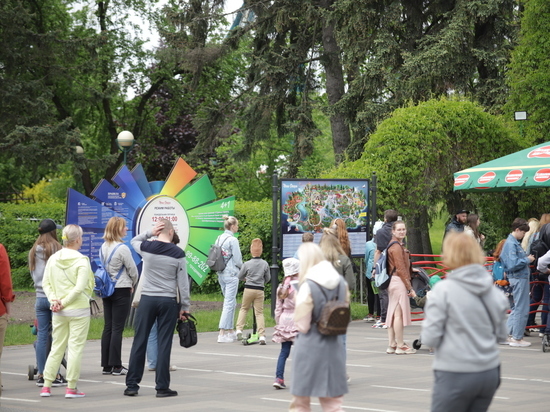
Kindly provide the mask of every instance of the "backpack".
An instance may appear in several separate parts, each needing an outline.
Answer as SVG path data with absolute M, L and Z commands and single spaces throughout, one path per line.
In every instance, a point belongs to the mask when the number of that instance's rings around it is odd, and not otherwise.
M 330 300 L 327 297 L 323 287 L 312 281 L 309 281 L 310 287 L 313 283 L 320 289 L 326 299 L 326 303 L 323 306 L 319 318 L 316 323 L 318 331 L 323 335 L 332 336 L 346 334 L 348 325 L 351 319 L 351 313 L 349 304 L 344 301 L 339 301 L 339 295 L 345 290 L 342 281 L 340 283 L 338 293 L 334 299 Z
M 492 268 L 492 273 L 494 281 L 500 280 L 504 279 L 504 270 L 501 262 L 499 261 L 494 261 Z
M 94 291 L 97 296 L 103 298 L 109 297 L 113 294 L 115 290 L 115 286 L 124 268 L 124 264 L 120 269 L 114 281 L 112 280 L 110 275 L 106 268 L 109 264 L 115 252 L 122 244 L 118 244 L 113 250 L 108 258 L 107 262 L 104 262 L 102 250 L 99 251 L 100 263 L 94 274 L 95 284 Z
M 374 282 L 376 287 L 383 290 L 387 289 L 390 283 L 393 272 L 388 275 L 387 268 L 387 257 L 389 248 L 394 244 L 399 242 L 394 241 L 389 243 L 387 247 L 382 252 L 380 256 L 375 265 L 375 278 Z
M 549 247 L 542 239 L 541 237 L 540 237 L 532 242 L 530 249 L 530 253 L 534 255 L 536 260 L 546 254 L 550 248 Z
M 211 245 L 206 262 L 207 266 L 213 271 L 220 272 L 226 268 L 227 262 L 224 258 L 223 253 L 222 247 L 225 242 L 230 236 L 226 236 L 223 242 L 219 246 L 218 244 L 220 237 L 218 237 L 215 244 Z

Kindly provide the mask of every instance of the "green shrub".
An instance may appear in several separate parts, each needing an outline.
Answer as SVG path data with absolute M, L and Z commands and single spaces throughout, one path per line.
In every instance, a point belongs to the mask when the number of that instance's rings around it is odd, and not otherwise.
M 250 244 L 253 238 L 260 238 L 263 243 L 263 251 L 262 258 L 271 264 L 272 229 L 272 204 L 271 200 L 257 201 L 243 201 L 237 200 L 236 203 L 235 217 L 239 220 L 239 230 L 238 237 L 243 258 L 243 262 L 251 259 L 250 250 Z M 219 293 L 220 291 L 216 274 L 211 272 L 201 286 L 193 284 L 193 291 L 199 293 Z M 266 296 L 270 296 L 271 290 L 270 285 L 266 286 Z
M 12 270 L 12 280 L 14 288 L 19 289 L 33 289 L 33 284 L 28 267 L 28 253 L 32 246 L 38 235 L 37 229 L 40 221 L 46 218 L 51 218 L 61 225 L 65 220 L 65 203 L 16 204 L 0 203 L 0 243 L 4 244 L 8 253 Z

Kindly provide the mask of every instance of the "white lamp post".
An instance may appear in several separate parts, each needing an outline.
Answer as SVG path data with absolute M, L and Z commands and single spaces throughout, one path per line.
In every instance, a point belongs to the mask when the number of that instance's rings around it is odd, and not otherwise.
M 520 121 L 520 133 L 521 137 L 523 137 L 524 131 L 524 121 L 526 121 L 528 117 L 527 112 L 525 111 L 518 111 L 514 112 L 514 120 L 516 121 Z
M 127 154 L 130 150 L 131 151 L 134 146 L 135 142 L 133 134 L 129 131 L 123 131 L 118 134 L 116 141 L 117 141 L 117 145 L 119 149 L 123 151 L 124 155 L 124 159 L 123 164 L 125 165 L 126 164 Z

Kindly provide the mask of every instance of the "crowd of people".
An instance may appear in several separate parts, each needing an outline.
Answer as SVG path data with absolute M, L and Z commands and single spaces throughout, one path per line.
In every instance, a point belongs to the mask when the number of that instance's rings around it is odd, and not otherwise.
M 550 251 L 540 252 L 540 243 L 550 242 L 550 214 L 545 214 L 539 219 L 514 219 L 509 236 L 499 242 L 494 252 L 493 277 L 487 271 L 479 216 L 461 208 L 453 217 L 445 232 L 443 244 L 443 264 L 448 270 L 445 281 L 432 278 L 430 294 L 418 297 L 413 286 L 414 271 L 406 244 L 407 226 L 395 210 L 385 210 L 383 223 L 375 228 L 374 238 L 366 244 L 365 255 L 368 314 L 365 320 L 374 323 L 373 327 L 387 329 L 388 341 L 387 354 L 408 355 L 416 352 L 404 339 L 404 328 L 411 324 L 410 298 L 422 303 L 425 314 L 420 340 L 434 353 L 434 386 L 431 410 L 487 410 L 500 382 L 500 365 L 497 342 L 519 348 L 531 345 L 524 338 L 527 329 L 535 327 L 535 316 L 529 316 L 530 307 L 542 301 L 543 311 L 547 311 Z M 138 396 L 147 356 L 150 369 L 155 371 L 156 397 L 177 396 L 170 386 L 170 354 L 176 320 L 187 320 L 190 303 L 190 290 L 184 251 L 176 245 L 180 241 L 170 221 L 161 219 L 151 230 L 137 235 L 130 242 L 133 250 L 141 256 L 143 263 L 140 277 L 130 249 L 123 241 L 127 234 L 126 219 L 113 216 L 106 226 L 99 257 L 115 284 L 114 293 L 103 298 L 104 326 L 101 342 L 102 374 L 126 377 L 125 396 Z M 318 245 L 307 232 L 295 256 L 282 261 L 284 276 L 276 291 L 275 326 L 272 341 L 281 345 L 273 387 L 285 390 L 285 365 L 293 346 L 293 364 L 290 391 L 293 396 L 290 411 L 309 411 L 311 397 L 318 397 L 323 410 L 341 411 L 349 379 L 346 370 L 346 334 L 328 335 L 319 331 L 318 324 L 325 303 L 335 299 L 349 304 L 356 280 L 349 239 L 342 219 L 336 219 L 323 232 Z M 39 235 L 29 253 L 29 267 L 35 285 L 37 330 L 36 357 L 40 396 L 49 398 L 55 386 L 67 386 L 65 395 L 68 399 L 86 396 L 77 388 L 81 360 L 90 323 L 90 307 L 94 286 L 94 277 L 89 258 L 80 253 L 83 231 L 78 225 L 68 225 L 62 229 L 62 245 L 57 239 L 58 225 L 50 218 L 39 223 Z M 224 232 L 215 241 L 221 247 L 226 267 L 216 275 L 224 299 L 217 342 L 228 343 L 242 340 L 247 312 L 253 306 L 260 346 L 265 345 L 264 290 L 271 277 L 269 265 L 261 257 L 264 248 L 261 239 L 253 239 L 250 245 L 251 259 L 243 264 L 237 232 L 240 224 L 233 216 L 224 216 Z M 0 344 L 3 340 L 13 294 L 7 254 L 0 244 L 0 292 Z M 127 369 L 122 358 L 122 332 L 132 304 L 136 309 L 134 324 L 135 333 Z M 386 287 L 376 287 L 374 266 L 381 256 L 387 257 L 387 270 L 391 278 Z M 242 303 L 235 326 L 236 299 L 239 281 L 245 282 Z M 536 293 L 529 288 L 535 272 L 541 285 Z M 508 298 L 494 284 L 494 280 L 506 282 Z M 66 379 L 59 371 L 66 352 L 67 356 Z M 550 328 L 541 329 L 540 334 L 550 334 Z M 546 312 L 540 321 L 546 325 Z

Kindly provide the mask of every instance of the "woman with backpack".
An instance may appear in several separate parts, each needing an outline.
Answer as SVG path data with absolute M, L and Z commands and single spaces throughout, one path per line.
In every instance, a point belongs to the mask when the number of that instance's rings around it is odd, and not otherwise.
M 239 280 L 238 276 L 240 269 L 243 265 L 239 242 L 235 235 L 238 231 L 239 225 L 238 220 L 232 216 L 224 216 L 224 227 L 225 231 L 217 238 L 216 243 L 221 246 L 226 266 L 222 271 L 217 272 L 218 276 L 218 281 L 224 298 L 222 311 L 219 323 L 219 335 L 217 341 L 219 343 L 230 343 L 235 341 L 237 337 L 234 328 L 234 322 L 236 303 L 236 298 Z
M 326 260 L 320 247 L 313 243 L 308 242 L 301 245 L 298 250 L 298 255 L 300 260 L 299 285 L 296 301 L 294 320 L 295 325 L 299 332 L 295 340 L 294 346 L 291 392 L 293 396 L 289 411 L 310 411 L 310 397 L 318 397 L 323 410 L 337 412 L 342 411 L 343 395 L 348 392 L 346 376 L 345 351 L 338 335 L 325 335 L 319 331 L 317 323 L 321 316 L 321 312 L 326 302 L 337 297 L 339 301 L 349 304 L 349 290 L 347 284 L 334 268 L 331 263 Z
M 411 283 L 411 276 L 412 268 L 410 260 L 410 253 L 404 246 L 403 242 L 407 232 L 405 222 L 398 220 L 392 224 L 392 239 L 388 245 L 387 254 L 387 259 L 388 271 L 391 276 L 391 280 L 388 287 L 389 300 L 386 321 L 388 333 L 389 343 L 386 353 L 399 355 L 404 354 L 413 354 L 417 352 L 403 341 L 404 327 L 411 324 L 410 303 L 410 297 L 414 298 L 416 295 Z
M 133 288 L 139 280 L 138 271 L 130 250 L 123 242 L 123 238 L 127 236 L 127 221 L 122 217 L 112 216 L 106 226 L 103 238 L 105 242 L 101 246 L 100 252 L 105 270 L 109 273 L 111 280 L 116 282 L 113 295 L 102 298 L 104 313 L 104 327 L 101 340 L 101 364 L 103 374 L 119 376 L 127 374 L 127 369 L 122 364 L 121 356 L 124 325 L 130 311 Z

